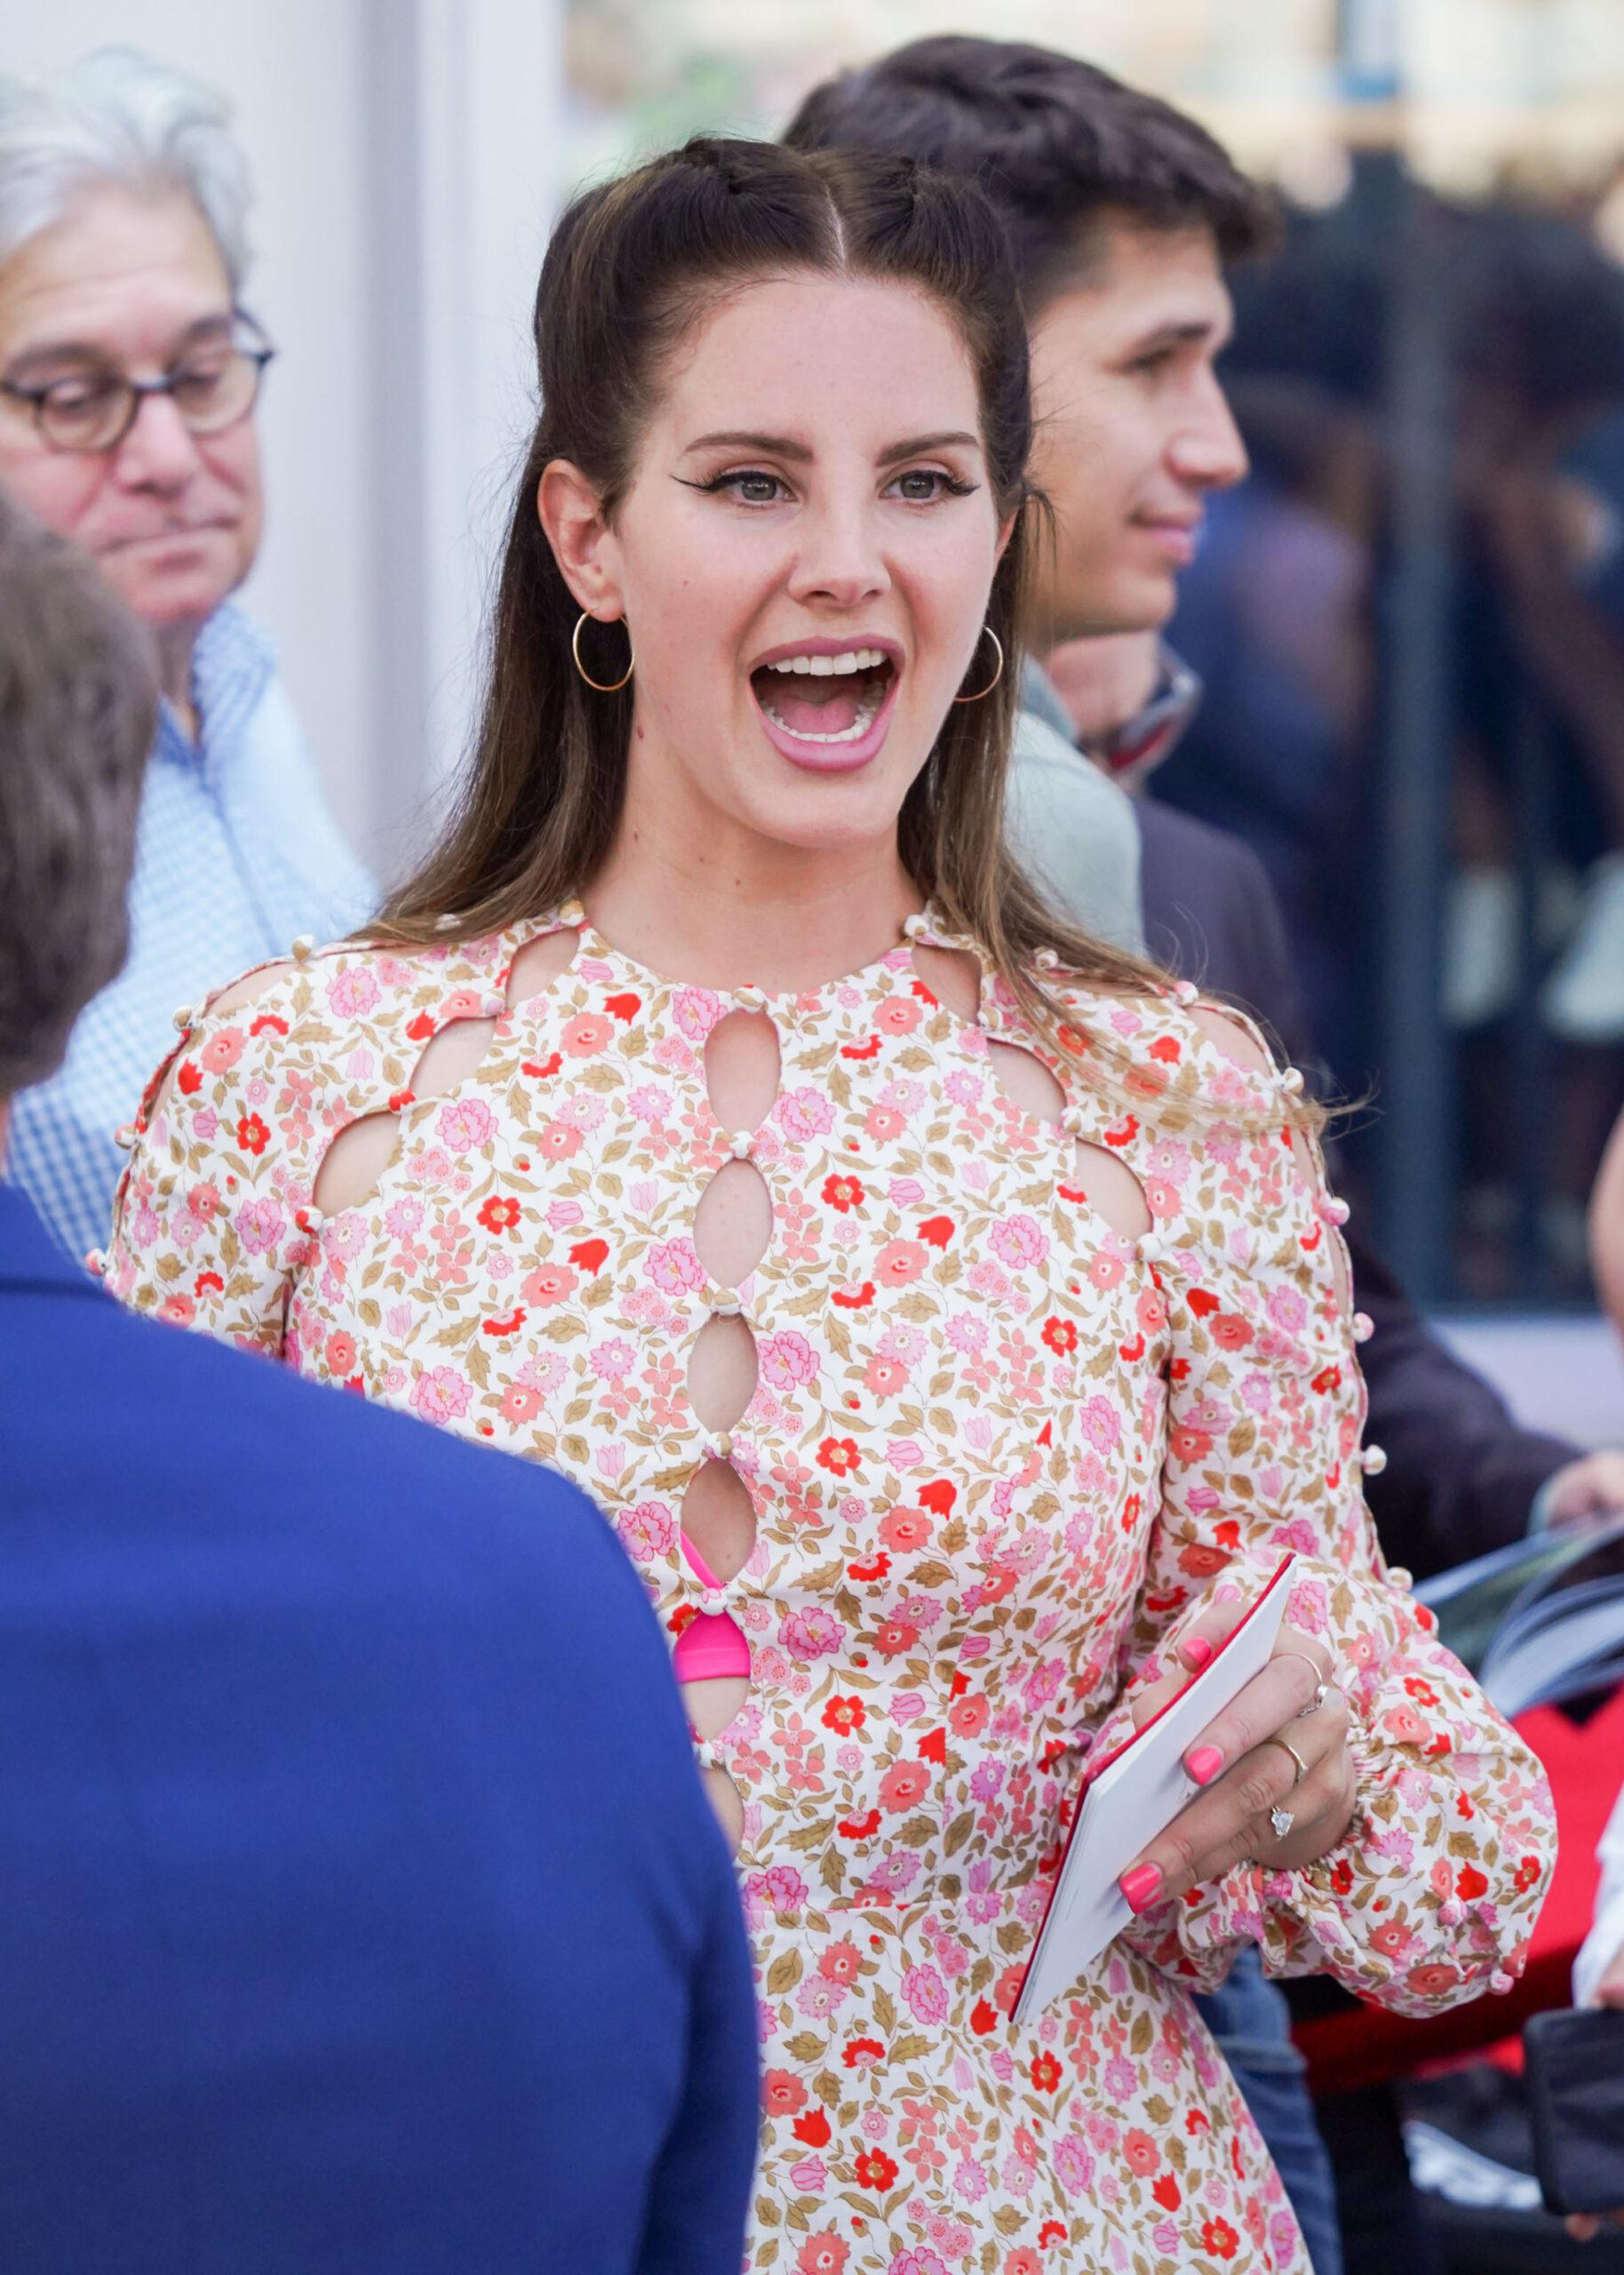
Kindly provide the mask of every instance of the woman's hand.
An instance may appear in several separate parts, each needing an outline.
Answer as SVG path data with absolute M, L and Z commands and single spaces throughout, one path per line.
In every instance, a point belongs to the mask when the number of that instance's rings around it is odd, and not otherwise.
M 1356 1806 L 1355 1772 L 1348 1744 L 1348 1707 L 1321 1643 L 1284 1624 L 1270 1661 L 1205 1729 L 1183 1758 L 1197 1794 L 1122 1876 L 1119 1884 L 1135 1914 L 1160 1904 L 1249 1859 L 1277 1869 L 1301 1868 L 1325 1855 L 1346 1832 Z M 1211 1607 L 1194 1623 L 1177 1648 L 1187 1673 L 1172 1673 L 1147 1688 L 1132 1706 L 1136 1727 L 1142 1727 L 1209 1661 L 1216 1646 L 1238 1625 L 1248 1606 L 1238 1602 Z

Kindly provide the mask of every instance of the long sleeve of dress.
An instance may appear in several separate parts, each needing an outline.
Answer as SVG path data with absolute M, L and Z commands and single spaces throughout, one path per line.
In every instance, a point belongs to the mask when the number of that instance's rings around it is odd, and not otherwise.
M 1314 1865 L 1288 1872 L 1244 1864 L 1134 1923 L 1128 1940 L 1198 1988 L 1221 1981 L 1237 1947 L 1255 1942 L 1273 1975 L 1325 1972 L 1388 2008 L 1422 2015 L 1508 1985 L 1521 1967 L 1555 1858 L 1550 1791 L 1537 1761 L 1435 1635 L 1431 1616 L 1383 1563 L 1361 1489 L 1365 1471 L 1381 1466 L 1380 1449 L 1361 1447 L 1365 1401 L 1354 1346 L 1367 1323 L 1349 1317 L 1342 1206 L 1328 1195 L 1318 1145 L 1288 1128 L 1286 1094 L 1254 1029 L 1236 1036 L 1255 1071 L 1183 1027 L 1184 1042 L 1159 1055 L 1207 1061 L 1202 1088 L 1235 1105 L 1234 1121 L 1195 1126 L 1178 1159 L 1137 1162 L 1156 1222 L 1150 1246 L 1170 1336 L 1169 1402 L 1162 1501 L 1126 1665 L 1127 1688 L 1164 1670 L 1169 1643 L 1214 1596 L 1255 1594 L 1289 1549 L 1299 1560 L 1286 1616 L 1321 1645 L 1348 1699 L 1358 1803 L 1345 1838 Z M 1121 1703 L 1096 1741 L 1106 1747 L 1130 1727 Z

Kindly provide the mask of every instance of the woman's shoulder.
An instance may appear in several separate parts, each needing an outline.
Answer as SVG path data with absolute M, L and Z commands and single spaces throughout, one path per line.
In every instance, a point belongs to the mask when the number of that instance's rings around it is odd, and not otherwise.
M 1301 1093 L 1303 1078 L 1278 1058 L 1254 1018 L 1235 1005 L 1203 994 L 1191 981 L 1173 978 L 1130 987 L 1058 964 L 1033 969 L 1031 978 L 1063 1010 L 1059 1040 L 1073 1060 L 1092 1070 L 1103 1091 L 1119 1090 L 1136 1105 L 1142 1122 L 1166 1117 L 1183 1122 L 1194 1117 L 1278 1120 L 1285 1102 Z

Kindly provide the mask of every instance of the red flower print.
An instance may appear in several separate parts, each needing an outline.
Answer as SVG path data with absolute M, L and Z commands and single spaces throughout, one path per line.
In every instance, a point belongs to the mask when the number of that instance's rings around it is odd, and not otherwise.
M 904 1034 L 912 1031 L 918 1026 L 921 1014 L 919 1005 L 906 998 L 889 996 L 880 1002 L 874 1014 L 876 1026 L 885 1031 L 894 1034 Z
M 819 1956 L 818 1972 L 824 1979 L 848 1984 L 856 1980 L 860 1969 L 859 1956 L 856 1946 L 848 1941 L 842 1940 L 826 1947 Z
M 998 2010 L 983 1997 L 977 2000 L 970 2017 L 972 2031 L 977 2034 L 989 2034 L 998 2025 Z
M 522 1307 L 516 1307 L 509 1316 L 488 1318 L 482 1321 L 482 1332 L 489 1336 L 499 1337 L 516 1333 L 524 1324 L 527 1315 Z
M 1341 1378 L 1340 1367 L 1331 1365 L 1320 1370 L 1311 1380 L 1310 1387 L 1318 1395 L 1327 1395 L 1340 1385 Z
M 513 1425 L 519 1425 L 531 1421 L 540 1410 L 542 1401 L 540 1393 L 533 1387 L 511 1384 L 504 1393 L 501 1403 L 501 1411 L 505 1419 Z M 692 1607 L 683 1607 L 691 1612 Z
M 1339 1858 L 1332 1869 L 1331 1882 L 1333 1894 L 1344 1897 L 1351 1892 L 1353 1885 L 1353 1874 L 1351 1865 L 1346 1858 Z
M 921 1489 L 918 1497 L 920 1504 L 937 1516 L 944 1519 L 949 1515 L 957 1497 L 956 1487 L 945 1480 L 936 1480 Z
M 917 1279 L 925 1269 L 928 1260 L 925 1247 L 918 1241 L 894 1240 L 885 1244 L 877 1255 L 875 1265 L 877 1277 L 882 1284 L 892 1287 L 903 1286 Z
M 1068 1355 L 1077 1348 L 1079 1339 L 1076 1323 L 1052 1316 L 1045 1321 L 1040 1338 L 1048 1348 L 1058 1355 Z
M 533 1079 L 546 1079 L 557 1073 L 561 1064 L 561 1055 L 555 1051 L 544 1062 L 527 1060 L 521 1062 L 521 1073 Z
M 1053 2053 L 1045 2048 L 1033 2057 L 1030 2066 L 1030 2072 L 1033 2085 L 1040 2092 L 1054 2092 L 1057 2090 L 1062 2079 L 1062 2071 L 1058 2061 Z
M 1475 1865 L 1469 1864 L 1461 1867 L 1456 1878 L 1456 1894 L 1462 1900 L 1471 1901 L 1479 1898 L 1487 1892 L 1489 1883 L 1485 1875 Z
M 893 1656 L 904 1655 L 914 1648 L 919 1640 L 919 1630 L 911 1624 L 899 1621 L 887 1621 L 876 1631 L 875 1646 L 883 1656 Z
M 824 2109 L 820 2107 L 810 2111 L 796 2119 L 792 2127 L 793 2136 L 808 2147 L 821 2148 L 827 2146 L 832 2137 L 832 2130 L 829 2119 Z
M 1187 1298 L 1189 1310 L 1198 1318 L 1208 1318 L 1221 1310 L 1220 1299 L 1209 1291 L 1199 1288 L 1190 1289 Z
M 849 1438 L 837 1439 L 829 1436 L 821 1441 L 816 1457 L 816 1462 L 838 1478 L 852 1474 L 859 1467 L 860 1457 L 855 1441 Z
M 177 1079 L 179 1087 L 182 1094 L 187 1096 L 195 1095 L 201 1087 L 203 1078 L 202 1071 L 192 1060 L 183 1060 L 179 1069 Z
M 837 1832 L 843 1837 L 855 1840 L 869 1838 L 878 1828 L 880 1822 L 880 1811 L 877 1808 L 872 1808 L 862 1816 L 840 1820 L 837 1825 Z
M 263 1152 L 269 1138 L 268 1128 L 258 1114 L 251 1112 L 240 1116 L 236 1127 L 237 1143 L 243 1151 L 257 1156 Z
M 880 1788 L 880 1807 L 888 1812 L 900 1814 L 914 1808 L 923 1798 L 929 1786 L 929 1773 L 924 1766 L 917 1762 L 902 1762 L 893 1766 L 881 1779 Z
M 426 1042 L 434 1035 L 435 1024 L 434 1015 L 426 1010 L 415 1016 L 407 1026 L 405 1032 L 408 1039 L 414 1042 Z
M 1151 2192 L 1154 2199 L 1163 2210 L 1172 2212 L 1178 2208 L 1182 2200 L 1181 2191 L 1175 2176 L 1170 2172 L 1160 2175 L 1153 2185 Z
M 876 1034 L 872 1034 L 863 1045 L 842 1045 L 840 1056 L 849 1060 L 859 1061 L 871 1059 L 877 1057 L 881 1048 L 881 1039 Z
M 822 1199 L 828 1205 L 843 1214 L 862 1205 L 865 1198 L 865 1188 L 857 1177 L 851 1175 L 832 1174 L 825 1178 L 822 1190 Z
M 206 1292 L 223 1293 L 224 1282 L 220 1274 L 211 1271 L 203 1271 L 197 1275 L 194 1288 L 194 1295 L 200 1297 Z
M 859 1284 L 834 1289 L 832 1294 L 832 1301 L 836 1306 L 848 1309 L 864 1309 L 874 1301 L 876 1290 L 874 1281 L 869 1281 Z
M 919 1740 L 918 1751 L 919 1759 L 944 1767 L 946 1759 L 946 1730 L 938 1727 Z
M 828 2231 L 808 2237 L 800 2246 L 795 2263 L 796 2275 L 841 2275 L 847 2263 L 849 2247 Z
M 897 2164 L 881 2150 L 872 2150 L 859 2154 L 856 2160 L 854 2170 L 856 2183 L 861 2188 L 877 2193 L 885 2193 L 895 2184 L 898 2171 Z
M 1042 2275 L 1041 2263 L 1037 2251 L 1030 2246 L 1015 2247 L 1007 2255 L 1004 2263 L 1003 2275 Z
M 1157 1039 L 1150 1047 L 1150 1057 L 1154 1060 L 1168 1064 L 1176 1064 L 1182 1056 L 1182 1047 L 1174 1037 L 1164 1036 Z
M 1161 2160 L 1159 2151 L 1150 2135 L 1142 2130 L 1136 2128 L 1126 2133 L 1123 2143 L 1124 2155 L 1131 2168 L 1142 2177 L 1154 2172 Z
M 1063 2242 L 1066 2239 L 1066 2229 L 1059 2221 L 1052 2219 L 1044 2223 L 1039 2232 L 1039 2246 L 1045 2249 L 1053 2243 Z
M 870 1561 L 850 1562 L 848 1567 L 848 1576 L 860 1581 L 867 1582 L 882 1578 L 890 1570 L 890 1557 L 881 1551 Z
M 971 1738 L 978 1735 L 985 1726 L 990 1715 L 989 1702 L 983 1697 L 964 1697 L 954 1702 L 949 1711 L 949 1723 L 955 1736 L 961 1738 Z
M 1420 1963 L 1409 1968 L 1405 1978 L 1408 1987 L 1426 1998 L 1441 1997 L 1455 1987 L 1460 1980 L 1459 1970 L 1449 1962 L 1434 1961 Z
M 1202 2230 L 1202 2246 L 1211 2256 L 1223 2261 L 1233 2257 L 1238 2247 L 1239 2236 L 1228 2222 L 1220 2217 L 1210 2219 L 1204 2223 Z
M 356 1347 L 353 1337 L 346 1331 L 336 1331 L 328 1337 L 324 1348 L 324 1359 L 330 1373 L 346 1378 L 355 1367 Z
M 1224 1313 L 1216 1316 L 1213 1321 L 1210 1331 L 1214 1338 L 1223 1349 L 1235 1350 L 1242 1348 L 1253 1339 L 1254 1331 L 1250 1323 L 1239 1314 Z
M 856 1696 L 831 1696 L 823 1708 L 822 1720 L 824 1726 L 842 1736 L 848 1736 L 863 1727 L 866 1720 L 866 1709 L 861 1699 Z
M 251 1037 L 257 1037 L 264 1032 L 272 1031 L 284 1037 L 290 1033 L 288 1022 L 277 1015 L 267 1012 L 261 1015 L 251 1023 L 249 1032 Z
M 590 1276 L 594 1276 L 601 1270 L 609 1253 L 609 1242 L 600 1238 L 592 1238 L 576 1243 L 569 1251 L 569 1261 L 579 1267 Z
M 952 1239 L 955 1229 L 953 1220 L 946 1216 L 937 1216 L 926 1220 L 918 1228 L 919 1238 L 920 1241 L 944 1250 Z
M 1514 1878 L 1514 1884 L 1518 1893 L 1524 1893 L 1540 1879 L 1541 1869 L 1540 1860 L 1532 1856 L 1525 1856 L 1519 1862 Z
M 886 2048 L 879 2040 L 859 2036 L 849 2040 L 843 2051 L 844 2066 L 853 2070 L 870 2067 L 884 2061 Z
M 604 1008 L 607 1013 L 624 1023 L 630 1023 L 641 1007 L 641 998 L 634 993 L 623 993 L 606 998 Z
M 482 1205 L 478 1212 L 478 1221 L 490 1232 L 500 1233 L 510 1232 L 519 1225 L 521 1209 L 517 1199 L 511 1196 L 491 1195 Z
M 780 2069 L 767 2069 L 762 2080 L 763 2108 L 770 2117 L 794 2116 L 805 2107 L 808 2097 L 806 2087 L 792 2072 Z
M 904 1506 L 893 1510 L 881 1521 L 879 1536 L 887 1547 L 900 1553 L 906 1553 L 923 1546 L 929 1538 L 932 1529 L 929 1521 L 921 1510 Z

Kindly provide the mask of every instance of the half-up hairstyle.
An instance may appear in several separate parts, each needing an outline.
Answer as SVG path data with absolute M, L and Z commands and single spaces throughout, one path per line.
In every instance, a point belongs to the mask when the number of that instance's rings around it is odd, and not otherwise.
M 991 491 L 999 514 L 1018 519 L 991 587 L 987 619 L 1007 659 L 999 684 L 984 700 L 951 706 L 929 762 L 910 788 L 899 818 L 900 855 L 916 884 L 951 927 L 979 940 L 1030 1015 L 1052 1040 L 1063 1014 L 1031 976 L 1037 952 L 1047 947 L 1090 982 L 1137 992 L 1156 982 L 1152 969 L 1064 923 L 1016 868 L 1004 843 L 1002 808 L 1018 696 L 1020 603 L 1033 510 L 1025 476 L 1031 427 L 1026 329 L 1002 228 L 978 188 L 902 155 L 701 138 L 575 200 L 561 218 L 544 259 L 534 315 L 541 410 L 515 496 L 495 613 L 489 676 L 476 744 L 442 842 L 390 901 L 369 937 L 427 943 L 498 931 L 555 906 L 589 883 L 610 849 L 624 803 L 633 692 L 594 693 L 575 670 L 570 637 L 579 611 L 537 517 L 537 487 L 551 459 L 569 459 L 596 489 L 609 520 L 626 491 L 671 355 L 722 292 L 787 270 L 896 283 L 930 294 L 960 333 L 975 371 Z M 586 627 L 585 663 L 596 680 L 613 681 L 625 667 L 625 643 Z M 971 673 L 988 668 L 983 642 Z

